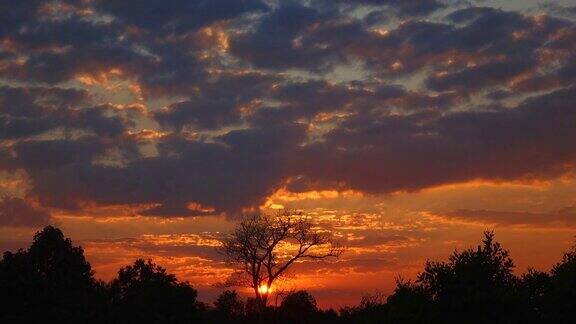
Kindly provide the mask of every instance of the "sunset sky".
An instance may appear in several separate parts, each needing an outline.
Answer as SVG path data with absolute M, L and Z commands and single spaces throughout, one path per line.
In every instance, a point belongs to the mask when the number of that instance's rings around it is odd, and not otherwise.
M 0 251 L 27 247 L 35 231 L 50 223 L 57 226 L 84 249 L 97 277 L 108 280 L 122 267 L 139 258 L 151 258 L 199 290 L 200 300 L 210 301 L 222 290 L 213 286 L 231 274 L 214 248 L 241 215 L 259 210 L 270 213 L 283 208 L 303 209 L 320 228 L 329 229 L 348 249 L 338 260 L 297 263 L 289 277 L 273 289 L 307 289 L 323 307 L 357 304 L 363 294 L 376 291 L 391 292 L 396 276 L 413 279 L 427 259 L 445 260 L 452 251 L 477 245 L 485 229 L 495 230 L 497 240 L 510 250 L 519 274 L 531 267 L 547 271 L 574 242 L 576 231 L 576 4 L 573 0 L 559 1 L 429 0 L 148 0 L 132 1 L 102 0 L 22 1 L 0 0 L 0 196 Z

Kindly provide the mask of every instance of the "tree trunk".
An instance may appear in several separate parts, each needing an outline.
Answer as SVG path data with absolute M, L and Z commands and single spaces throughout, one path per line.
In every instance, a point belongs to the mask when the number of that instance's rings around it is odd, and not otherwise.
M 263 296 L 258 289 L 258 287 L 255 287 L 254 290 L 256 298 L 256 303 L 258 306 L 258 310 L 260 313 L 265 309 L 266 303 L 266 295 Z

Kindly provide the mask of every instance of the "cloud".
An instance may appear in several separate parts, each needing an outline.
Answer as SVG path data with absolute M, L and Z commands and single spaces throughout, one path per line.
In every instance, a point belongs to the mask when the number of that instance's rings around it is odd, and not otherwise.
M 90 131 L 96 135 L 104 137 L 119 137 L 129 128 L 134 125 L 132 121 L 117 113 L 112 105 L 107 104 L 94 106 L 90 106 L 91 100 L 87 91 L 72 88 L 46 87 L 6 87 L 0 87 L 0 138 L 7 139 L 18 139 L 27 138 L 59 129 Z
M 254 31 L 240 36 L 234 39 L 231 44 L 231 49 L 233 53 L 259 67 L 274 68 L 306 67 L 312 69 L 316 69 L 320 67 L 318 63 L 331 52 L 320 48 L 302 47 L 297 44 L 297 38 L 305 33 L 307 29 L 321 21 L 320 13 L 313 8 L 295 4 L 291 4 L 277 9 L 262 19 Z
M 88 137 L 76 140 L 59 140 L 31 141 L 21 142 L 12 147 L 16 155 L 15 161 L 19 166 L 32 172 L 36 170 L 57 168 L 72 164 L 90 161 L 96 156 L 104 153 L 105 149 L 105 144 L 97 138 L 93 137 Z
M 134 2 L 126 1 L 119 2 L 112 0 L 97 0 L 96 7 L 110 14 L 124 22 L 142 28 L 156 30 L 182 32 L 187 32 L 201 27 L 217 21 L 231 19 L 243 14 L 251 12 L 264 11 L 269 9 L 264 3 L 258 0 L 218 0 L 212 1 L 190 0 L 192 1 L 183 0 L 173 1 L 169 3 L 157 0 L 150 0 Z
M 394 10 L 402 16 L 416 16 L 427 15 L 437 10 L 446 7 L 442 2 L 435 0 L 355 0 L 351 1 L 341 1 L 347 3 L 353 3 L 376 6 L 386 6 Z
M 247 207 L 259 205 L 281 182 L 284 177 L 284 164 L 283 159 L 302 138 L 304 130 L 297 126 L 281 128 L 253 129 L 230 132 L 221 138 L 219 143 L 209 143 L 177 137 L 167 139 L 158 145 L 160 156 L 135 159 L 121 166 L 94 164 L 90 162 L 90 155 L 82 154 L 65 154 L 56 161 L 58 167 L 40 169 L 39 165 L 29 165 L 28 168 L 38 167 L 31 172 L 33 187 L 29 194 L 36 196 L 44 205 L 58 208 L 79 209 L 85 201 L 100 204 L 125 204 L 158 203 L 163 207 L 147 211 L 146 215 L 182 216 L 189 203 L 196 203 L 208 208 L 214 208 L 216 212 L 235 212 Z M 66 144 L 61 149 L 92 149 L 91 145 L 77 147 Z M 203 212 L 191 210 L 189 215 L 197 215 Z
M 25 200 L 21 198 L 11 197 L 4 196 L 0 201 L 0 226 L 15 227 L 36 227 L 46 225 L 50 220 L 50 213 L 43 209 L 32 206 Z
M 491 111 L 468 111 L 442 115 L 427 114 L 399 116 L 360 114 L 345 121 L 337 128 L 328 133 L 323 142 L 303 147 L 299 154 L 302 158 L 297 161 L 293 173 L 302 175 L 313 182 L 340 183 L 342 187 L 375 193 L 384 193 L 398 191 L 412 191 L 438 185 L 480 179 L 502 181 L 507 180 L 553 178 L 574 169 L 576 153 L 573 149 L 576 137 L 573 121 L 576 117 L 576 110 L 572 103 L 576 97 L 576 89 L 570 88 L 526 100 L 516 108 Z
M 462 209 L 438 214 L 438 216 L 465 222 L 477 222 L 485 224 L 495 224 L 499 226 L 524 225 L 536 227 L 551 227 L 558 226 L 563 227 L 568 226 L 572 227 L 576 225 L 576 207 L 566 207 L 553 212 L 543 213 L 533 212 L 511 211 L 479 210 L 470 210 Z
M 187 100 L 174 103 L 154 113 L 154 117 L 162 126 L 180 131 L 186 126 L 193 126 L 197 129 L 204 129 L 213 130 L 232 125 L 241 123 L 242 109 L 255 109 L 259 104 L 252 101 L 259 100 L 270 93 L 274 79 L 276 78 L 262 73 L 247 72 L 245 73 L 219 75 L 217 79 L 201 83 L 199 87 L 201 95 L 192 97 Z
M 33 87 L 29 88 L 21 87 L 11 87 L 5 86 L 0 88 L 0 138 L 9 139 L 13 139 L 37 135 L 60 126 L 64 119 L 65 110 L 69 107 L 81 104 L 88 100 L 88 93 L 84 91 L 74 89 Z
M 193 125 L 203 129 L 216 129 L 239 121 L 240 117 L 240 113 L 237 108 L 237 104 L 234 100 L 229 98 L 211 99 L 207 99 L 195 98 L 195 99 L 172 104 L 164 110 L 159 111 L 155 115 L 156 120 L 162 125 L 171 126 L 178 130 L 182 129 L 184 125 Z
M 496 84 L 500 84 L 506 80 L 510 80 L 528 70 L 535 63 L 530 61 L 516 61 L 510 62 L 506 61 L 500 62 L 493 62 L 482 65 L 469 68 L 445 75 L 437 76 L 433 76 L 427 79 L 426 83 L 429 88 L 436 91 L 472 91 L 489 87 Z
M 31 0 L 33 1 L 20 2 L 15 4 L 9 1 L 2 1 L 0 4 L 0 18 L 3 22 L 2 27 L 0 27 L 0 36 L 8 34 L 12 32 L 18 28 L 24 23 L 29 21 L 30 19 L 34 19 L 39 7 L 43 1 L 37 0 Z
M 82 90 L 53 87 L 54 88 L 32 87 L 1 87 L 0 92 L 0 137 L 7 139 L 19 139 L 39 135 L 46 132 L 60 128 L 71 129 L 83 129 L 91 131 L 97 135 L 115 137 L 120 135 L 133 124 L 121 116 L 114 115 L 114 108 L 109 105 L 87 107 L 91 101 L 87 92 Z
M 575 55 L 576 27 L 568 18 L 434 0 L 420 1 L 373 0 L 344 1 L 295 1 L 277 4 L 255 0 L 181 1 L 69 1 L 51 2 L 34 1 L 15 4 L 0 14 L 4 23 L 0 30 L 0 169 L 25 172 L 28 180 L 26 194 L 46 207 L 80 211 L 87 205 L 144 204 L 151 207 L 142 215 L 187 216 L 224 212 L 235 213 L 258 206 L 280 188 L 296 191 L 353 189 L 365 193 L 384 194 L 399 191 L 414 191 L 445 184 L 482 179 L 497 181 L 552 179 L 573 171 L 576 159 L 574 148 Z M 0 1 L 0 8 L 10 5 Z

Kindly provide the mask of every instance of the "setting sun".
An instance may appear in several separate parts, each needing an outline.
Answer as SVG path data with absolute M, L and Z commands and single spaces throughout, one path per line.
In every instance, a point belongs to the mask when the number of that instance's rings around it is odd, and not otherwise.
M 272 292 L 272 287 L 269 287 L 265 284 L 263 284 L 258 287 L 258 289 L 259 293 L 264 294 L 268 294 Z

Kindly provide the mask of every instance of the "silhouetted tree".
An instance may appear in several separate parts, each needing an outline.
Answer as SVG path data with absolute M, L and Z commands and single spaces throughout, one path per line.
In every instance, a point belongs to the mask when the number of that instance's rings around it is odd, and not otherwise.
M 254 298 L 247 298 L 245 304 L 245 315 L 249 322 L 253 322 L 259 318 L 261 307 L 260 303 Z
M 550 292 L 547 294 L 545 310 L 546 314 L 546 320 L 557 323 L 576 323 L 576 244 L 568 252 L 564 254 L 562 261 L 556 264 L 551 270 L 550 287 Z
M 442 318 L 440 322 L 476 323 L 499 322 L 507 322 L 506 316 L 515 310 L 515 290 L 517 279 L 512 272 L 514 265 L 508 251 L 504 250 L 499 243 L 494 241 L 494 232 L 485 232 L 483 244 L 475 249 L 467 249 L 461 252 L 456 251 L 452 254 L 447 262 L 427 262 L 424 270 L 418 277 L 418 281 L 431 295 L 435 302 L 439 314 Z
M 43 230 L 36 233 L 32 244 L 28 250 L 20 250 L 15 253 L 5 252 L 3 258 L 0 262 L 0 293 L 2 297 L 4 310 L 0 315 L 0 323 L 31 322 L 82 323 L 104 322 L 106 317 L 105 288 L 103 284 L 94 280 L 90 264 L 85 259 L 82 248 L 73 246 L 71 240 L 65 237 L 60 230 L 51 226 L 47 226 Z
M 530 268 L 528 272 L 522 275 L 518 284 L 518 297 L 520 304 L 517 318 L 517 322 L 522 323 L 544 323 L 549 316 L 546 312 L 547 304 L 551 291 L 551 276 L 547 273 Z
M 315 299 L 309 292 L 300 289 L 299 291 L 291 292 L 284 296 L 280 306 L 281 317 L 285 323 L 313 323 L 318 322 L 318 307 Z
M 391 323 L 428 323 L 432 317 L 433 309 L 432 297 L 429 291 L 421 285 L 415 284 L 410 281 L 405 281 L 401 278 L 396 279 L 396 287 L 394 293 L 387 298 L 386 311 L 385 318 Z
M 240 323 L 244 321 L 244 305 L 243 301 L 239 298 L 237 292 L 232 290 L 226 290 L 218 296 L 214 304 L 214 310 L 216 314 L 216 321 L 220 323 Z
M 398 279 L 393 293 L 387 297 L 379 292 L 364 296 L 358 306 L 343 308 L 340 312 L 319 310 L 313 295 L 303 290 L 292 292 L 283 297 L 280 307 L 264 306 L 261 299 L 249 298 L 244 304 L 235 291 L 225 291 L 219 295 L 211 309 L 197 301 L 197 292 L 186 282 L 179 282 L 174 275 L 154 263 L 140 259 L 119 270 L 117 278 L 107 285 L 94 279 L 90 265 L 84 257 L 82 248 L 73 246 L 71 240 L 65 237 L 59 229 L 49 226 L 34 235 L 34 241 L 28 249 L 5 253 L 0 263 L 0 292 L 1 296 L 0 323 L 207 323 L 434 323 L 576 323 L 576 246 L 567 252 L 549 273 L 530 269 L 518 279 L 512 272 L 514 265 L 507 251 L 495 242 L 493 232 L 485 232 L 482 245 L 459 252 L 455 251 L 446 262 L 427 262 L 423 272 L 419 274 L 415 282 Z M 338 252 L 337 247 L 330 245 L 330 241 L 315 237 L 316 233 L 299 220 L 292 222 L 253 218 L 238 230 L 244 234 L 253 233 L 257 238 L 243 237 L 252 257 L 262 257 L 263 279 L 270 273 L 278 273 L 276 266 L 285 267 L 291 259 L 279 260 L 269 242 L 276 242 L 276 248 L 285 242 L 308 242 L 298 251 L 308 253 L 306 247 L 323 247 L 319 242 L 327 242 L 319 254 L 307 254 L 312 258 Z M 299 236 L 291 237 L 282 231 L 294 231 Z M 293 239 L 278 240 L 279 236 Z M 271 232 L 261 232 L 261 227 Z M 259 264 L 247 262 L 250 266 Z
M 349 307 L 350 306 L 344 307 L 340 310 L 340 316 L 343 323 L 383 323 L 385 320 L 385 315 L 386 299 L 384 293 L 377 291 L 373 293 L 364 295 L 361 299 L 360 304 L 361 305 Z
M 277 279 L 283 275 L 295 261 L 302 259 L 324 259 L 330 257 L 338 257 L 344 249 L 331 239 L 330 233 L 318 231 L 304 214 L 290 211 L 283 211 L 274 216 L 259 214 L 252 215 L 242 220 L 231 235 L 222 242 L 221 252 L 225 257 L 228 264 L 236 268 L 236 271 L 225 284 L 229 286 L 247 286 L 253 289 L 255 297 L 261 308 L 265 308 L 269 289 Z M 278 252 L 282 249 L 282 253 Z
M 173 274 L 168 274 L 165 269 L 155 264 L 151 260 L 145 261 L 139 258 L 133 265 L 125 267 L 119 270 L 118 277 L 111 282 L 110 291 L 114 308 L 114 318 L 116 323 L 188 323 L 201 320 L 202 306 L 197 300 L 197 292 L 186 282 L 179 282 Z

